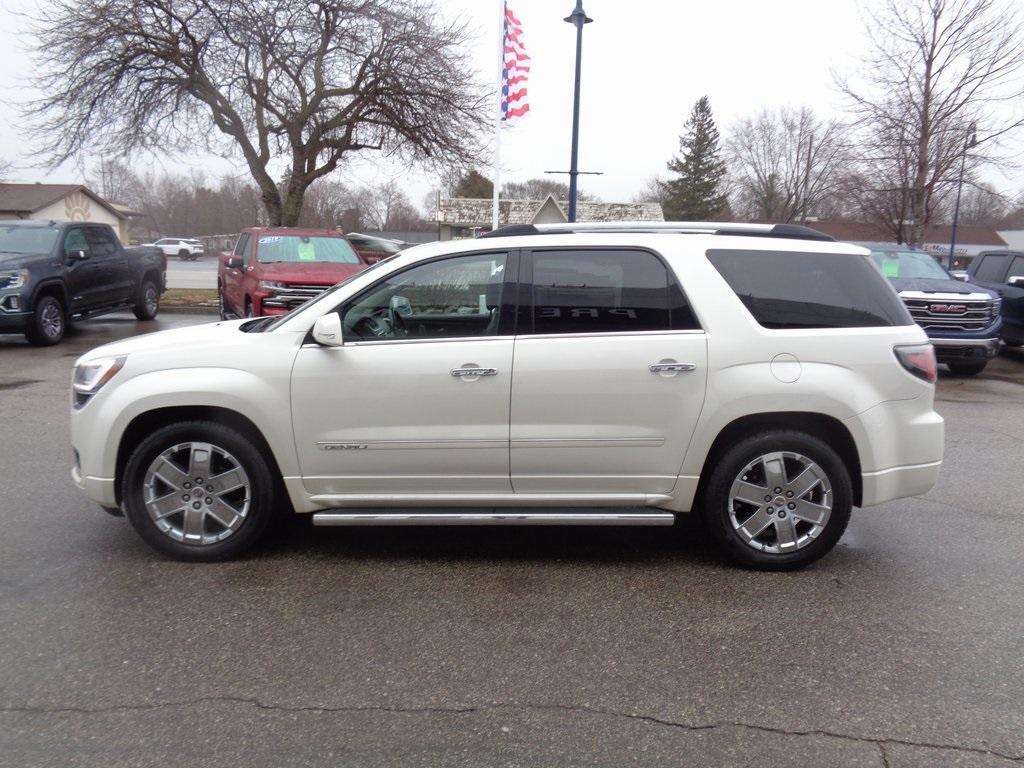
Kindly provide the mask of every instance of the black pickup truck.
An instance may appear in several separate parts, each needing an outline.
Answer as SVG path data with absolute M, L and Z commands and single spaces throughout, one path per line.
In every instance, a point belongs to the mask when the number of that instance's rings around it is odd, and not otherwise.
M 157 315 L 161 295 L 165 289 L 166 258 L 158 247 L 123 248 L 112 228 L 105 224 L 30 220 L 0 221 L 0 333 L 23 333 L 31 344 L 42 346 L 56 344 L 63 338 L 68 322 L 127 307 L 141 320 L 152 320 Z

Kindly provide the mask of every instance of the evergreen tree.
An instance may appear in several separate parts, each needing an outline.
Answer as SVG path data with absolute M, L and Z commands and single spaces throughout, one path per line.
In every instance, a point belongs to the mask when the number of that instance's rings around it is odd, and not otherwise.
M 479 172 L 475 169 L 469 169 L 458 181 L 452 195 L 453 198 L 471 198 L 475 199 L 492 198 L 493 194 L 493 183 Z
M 677 176 L 664 183 L 664 213 L 666 220 L 695 221 L 713 220 L 728 215 L 728 201 L 723 189 L 725 173 L 725 163 L 720 158 L 719 133 L 713 119 L 708 96 L 703 96 L 696 102 L 684 127 L 685 134 L 680 137 L 681 157 L 674 157 L 667 165 L 669 170 Z

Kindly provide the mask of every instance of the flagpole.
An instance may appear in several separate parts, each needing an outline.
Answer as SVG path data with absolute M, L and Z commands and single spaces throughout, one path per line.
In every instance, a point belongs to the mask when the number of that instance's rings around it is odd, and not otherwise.
M 501 166 L 501 132 L 503 72 L 505 56 L 504 52 L 505 34 L 505 0 L 498 0 L 499 17 L 498 34 L 499 65 L 497 75 L 495 119 L 494 154 L 492 208 L 492 231 L 499 227 L 499 197 Z

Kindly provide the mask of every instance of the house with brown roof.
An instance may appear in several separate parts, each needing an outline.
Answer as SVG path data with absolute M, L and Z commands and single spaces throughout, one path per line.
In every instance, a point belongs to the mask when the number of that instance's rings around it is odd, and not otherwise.
M 85 186 L 78 184 L 42 184 L 0 183 L 0 219 L 27 219 L 85 221 L 109 224 L 119 235 L 123 242 L 129 242 L 128 225 L 134 212 L 119 209 L 116 205 L 105 200 Z
M 493 200 L 489 199 L 463 198 L 448 198 L 439 200 L 437 217 L 440 240 L 463 239 L 475 237 L 491 230 Z M 499 200 L 499 226 L 567 222 L 568 201 L 558 201 L 550 194 L 545 200 Z M 665 221 L 661 205 L 657 203 L 613 203 L 577 201 L 577 222 L 626 221 Z

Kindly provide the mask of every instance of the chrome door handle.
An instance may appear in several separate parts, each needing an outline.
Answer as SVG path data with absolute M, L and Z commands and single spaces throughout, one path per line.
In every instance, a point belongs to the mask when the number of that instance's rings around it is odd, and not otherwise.
M 651 373 L 673 372 L 686 372 L 696 370 L 696 365 L 692 363 L 658 363 L 649 365 L 649 369 Z
M 451 375 L 455 377 L 495 376 L 498 372 L 496 368 L 464 367 L 466 368 L 457 368 L 451 370 Z

